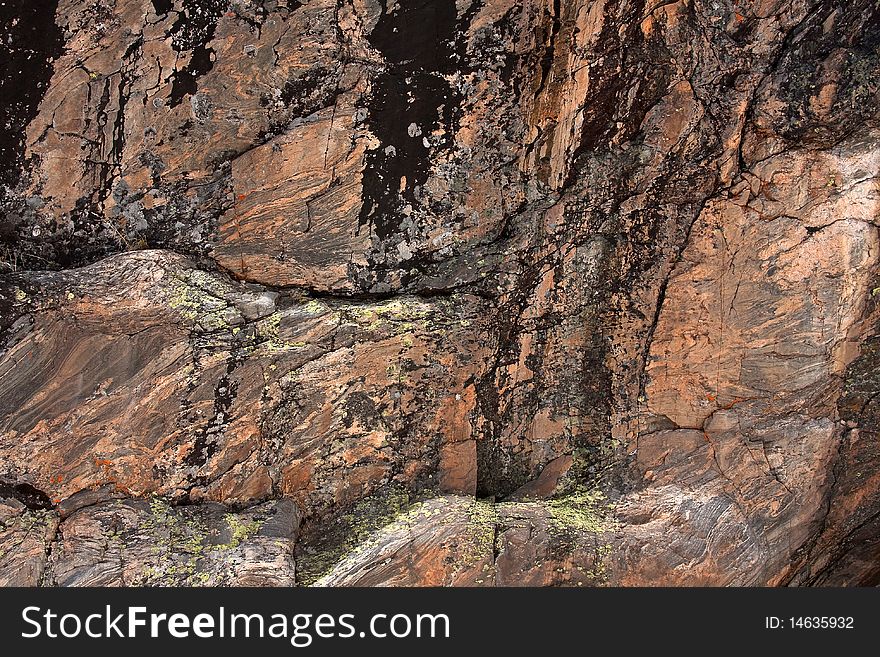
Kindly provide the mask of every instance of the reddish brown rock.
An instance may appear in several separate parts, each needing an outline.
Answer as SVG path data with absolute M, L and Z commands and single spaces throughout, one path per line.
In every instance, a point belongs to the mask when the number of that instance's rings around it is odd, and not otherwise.
M 611 551 L 616 524 L 607 513 L 601 497 L 582 494 L 563 498 L 550 503 L 526 502 L 496 504 L 461 496 L 433 498 L 394 509 L 395 513 L 339 559 L 317 583 L 322 586 L 383 585 L 408 586 L 537 586 L 558 585 L 579 586 L 604 584 L 609 581 L 605 563 Z
M 357 137 L 352 145 L 355 108 L 339 97 L 335 106 L 316 113 L 281 136 L 236 158 L 232 164 L 236 198 L 231 209 L 221 218 L 220 241 L 214 253 L 218 263 L 242 278 L 275 285 L 296 285 L 323 290 L 349 290 L 353 287 L 347 280 L 354 252 L 363 253 L 369 245 L 368 235 L 359 231 L 358 215 L 362 190 L 361 177 L 369 135 Z
M 439 479 L 440 490 L 444 492 L 457 492 L 474 495 L 476 491 L 477 481 L 477 458 L 476 445 L 473 439 L 461 442 L 446 443 L 440 450 Z
M 49 548 L 55 537 L 59 521 L 55 514 L 44 509 L 28 509 L 26 505 L 14 498 L 7 498 L 4 490 L 4 499 L 0 503 L 0 561 L 0 586 L 38 586 L 45 582 L 46 564 Z
M 48 584 L 66 586 L 279 586 L 294 584 L 295 568 L 291 546 L 297 535 L 299 516 L 291 502 L 271 503 L 255 506 L 243 513 L 229 512 L 217 504 L 175 509 L 158 499 L 117 501 L 86 507 L 65 519 L 49 564 Z
M 447 438 L 447 413 L 457 412 L 465 422 L 470 408 L 458 391 L 483 368 L 478 341 L 482 301 L 464 294 L 432 302 L 409 296 L 374 302 L 327 302 L 271 292 L 193 268 L 189 261 L 167 253 L 141 252 L 118 256 L 81 271 L 44 275 L 28 283 L 41 285 L 21 300 L 31 310 L 3 361 L 2 406 L 19 409 L 3 423 L 1 440 L 6 476 L 13 481 L 30 481 L 60 501 L 82 490 L 109 484 L 127 495 L 162 494 L 180 500 L 252 503 L 280 494 L 294 498 L 306 509 L 326 509 L 351 502 L 384 484 L 430 477 L 438 459 L 459 444 Z M 474 487 L 474 448 L 458 457 L 457 487 Z M 112 273 L 120 267 L 128 272 L 123 280 Z
M 13 62 L 29 75 L 0 83 L 14 91 L 0 166 L 0 540 L 6 584 L 735 585 L 877 584 L 880 549 L 876 366 L 880 112 L 878 8 L 871 0 L 779 2 L 595 0 L 333 2 L 235 1 L 60 0 L 53 16 L 26 16 L 47 38 L 24 46 L 21 29 L 4 36 Z M 160 564 L 149 550 L 158 540 L 168 553 Z

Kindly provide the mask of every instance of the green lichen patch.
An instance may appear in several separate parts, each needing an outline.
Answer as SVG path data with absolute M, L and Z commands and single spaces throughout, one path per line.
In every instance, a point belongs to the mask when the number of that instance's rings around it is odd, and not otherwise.
M 362 499 L 346 512 L 336 517 L 324 521 L 302 540 L 296 560 L 298 583 L 308 586 L 315 583 L 343 559 L 368 547 L 373 534 L 395 523 L 405 524 L 412 519 L 408 515 L 418 511 L 420 505 L 412 501 L 408 492 L 398 487 L 392 487 Z
M 260 320 L 256 324 L 256 335 L 263 348 L 270 353 L 277 353 L 289 351 L 295 349 L 301 349 L 307 347 L 308 343 L 304 341 L 293 341 L 282 338 L 279 333 L 281 322 L 284 315 L 280 312 L 276 312 L 265 318 Z
M 347 320 L 368 331 L 381 331 L 396 335 L 410 333 L 417 329 L 425 328 L 432 314 L 430 305 L 419 299 L 403 297 L 377 303 L 359 304 L 346 306 L 339 308 Z
M 162 498 L 153 498 L 149 503 L 149 513 L 139 526 L 137 531 L 151 543 L 150 555 L 144 568 L 134 584 L 150 586 L 203 586 L 220 582 L 231 558 L 229 552 L 237 549 L 258 533 L 263 523 L 257 519 L 251 519 L 230 513 L 224 514 L 222 523 L 212 522 L 208 525 L 203 517 L 187 510 L 172 507 Z M 111 544 L 124 543 L 116 532 L 111 532 L 109 536 Z
M 219 550 L 230 550 L 236 548 L 258 532 L 262 524 L 260 520 L 243 520 L 234 514 L 226 514 L 225 519 L 231 533 L 231 537 L 228 543 L 220 544 L 212 547 L 212 549 Z
M 319 315 L 324 314 L 330 311 L 330 309 L 328 305 L 316 299 L 312 299 L 300 307 L 300 310 L 310 315 Z
M 4 563 L 13 556 L 22 543 L 29 539 L 38 540 L 44 543 L 50 539 L 46 532 L 50 532 L 52 524 L 56 522 L 57 517 L 52 510 L 40 509 L 36 510 L 26 509 L 23 512 L 4 521 L 0 520 L 0 563 Z
M 206 530 L 204 524 L 196 516 L 188 517 L 175 511 L 166 501 L 159 498 L 153 498 L 149 504 L 149 514 L 138 529 L 147 533 L 152 544 L 151 557 L 135 584 L 151 586 L 192 586 L 198 584 L 199 565 L 204 556 L 206 544 Z
M 193 284 L 191 277 L 186 279 L 175 278 L 171 284 L 167 299 L 168 306 L 179 313 L 184 319 L 194 322 L 207 331 L 230 329 L 230 315 L 235 315 L 226 301 L 198 285 Z M 192 272 L 193 276 L 200 272 Z
M 552 499 L 545 502 L 553 526 L 561 530 L 596 533 L 602 533 L 610 530 L 613 524 L 606 501 L 605 495 L 599 490 L 592 490 L 578 489 L 564 496 Z
M 467 527 L 466 540 L 460 548 L 462 561 L 464 566 L 472 566 L 487 557 L 491 559 L 494 553 L 497 528 L 499 520 L 497 506 L 492 502 L 480 499 L 475 499 L 467 506 Z
M 393 299 L 373 306 L 372 309 L 377 316 L 390 320 L 399 321 L 411 321 L 417 319 L 422 319 L 428 317 L 431 311 L 430 305 L 419 299 L 397 297 Z

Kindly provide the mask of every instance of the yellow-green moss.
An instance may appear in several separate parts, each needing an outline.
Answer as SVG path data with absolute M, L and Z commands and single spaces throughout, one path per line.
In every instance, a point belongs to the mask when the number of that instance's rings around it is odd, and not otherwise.
M 149 506 L 150 512 L 146 520 L 141 524 L 140 529 L 148 532 L 153 543 L 151 552 L 156 560 L 145 567 L 135 584 L 154 586 L 192 585 L 196 583 L 197 568 L 205 550 L 206 531 L 203 525 L 197 518 L 185 518 L 173 511 L 167 501 L 157 497 L 150 500 Z
M 365 550 L 372 545 L 370 538 L 380 530 L 396 523 L 403 525 L 409 522 L 408 514 L 418 511 L 419 505 L 412 502 L 408 492 L 401 488 L 393 487 L 362 499 L 349 510 L 331 521 L 320 536 L 308 542 L 297 559 L 297 572 L 299 583 L 306 585 L 313 584 L 330 571 L 334 566 L 347 557 Z
M 464 565 L 471 566 L 488 556 L 491 560 L 494 553 L 496 532 L 498 521 L 497 507 L 494 503 L 485 500 L 475 499 L 468 504 L 467 511 L 468 518 L 467 527 L 467 541 L 460 548 Z
M 190 282 L 197 272 L 194 272 L 190 280 L 175 279 L 172 283 L 170 294 L 167 301 L 170 308 L 177 310 L 182 317 L 190 321 L 197 322 L 202 329 L 209 331 L 231 328 L 225 314 L 230 307 L 224 300 L 209 293 L 200 287 Z
M 229 530 L 230 538 L 226 543 L 216 543 L 209 540 L 207 528 L 199 517 L 176 511 L 163 499 L 156 497 L 149 501 L 149 515 L 141 524 L 139 530 L 145 531 L 153 544 L 150 551 L 152 556 L 149 564 L 145 566 L 135 584 L 158 586 L 205 585 L 213 581 L 215 574 L 205 568 L 210 564 L 218 565 L 222 553 L 237 548 L 258 532 L 263 523 L 258 520 L 245 520 L 234 514 L 226 514 L 224 518 Z
M 256 520 L 244 521 L 234 514 L 226 514 L 225 519 L 231 531 L 231 538 L 228 543 L 217 546 L 212 546 L 216 549 L 234 549 L 249 538 L 258 532 L 262 524 L 261 522 Z
M 305 312 L 309 314 L 316 315 L 322 314 L 330 309 L 326 304 L 325 304 L 315 299 L 310 300 L 310 301 L 303 305 L 301 309 Z
M 549 500 L 546 504 L 553 525 L 559 529 L 596 533 L 608 532 L 611 527 L 611 522 L 604 494 L 598 490 L 589 490 L 579 489 L 567 495 Z

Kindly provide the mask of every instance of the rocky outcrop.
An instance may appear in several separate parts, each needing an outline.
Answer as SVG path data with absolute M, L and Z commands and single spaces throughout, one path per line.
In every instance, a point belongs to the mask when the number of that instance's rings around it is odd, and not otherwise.
M 30 4 L 3 23 L 11 59 L 0 83 L 17 92 L 5 115 L 0 296 L 0 582 L 53 585 L 876 585 L 880 551 L 876 360 L 880 129 L 880 7 L 873 0 L 725 1 L 680 0 L 450 1 L 61 0 Z

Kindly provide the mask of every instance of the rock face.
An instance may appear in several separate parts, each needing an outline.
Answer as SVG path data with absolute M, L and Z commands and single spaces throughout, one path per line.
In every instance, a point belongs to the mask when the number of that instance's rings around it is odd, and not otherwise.
M 873 0 L 562 0 L 306 0 L 21 0 L 2 7 L 4 131 L 0 186 L 0 580 L 6 585 L 870 585 L 880 583 L 880 330 L 880 5 Z

